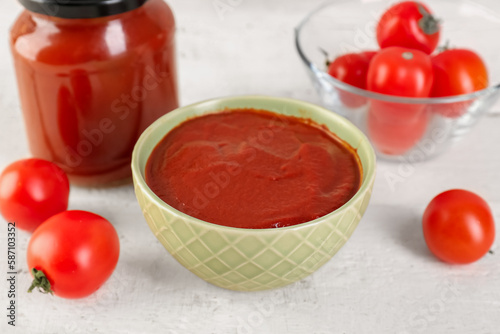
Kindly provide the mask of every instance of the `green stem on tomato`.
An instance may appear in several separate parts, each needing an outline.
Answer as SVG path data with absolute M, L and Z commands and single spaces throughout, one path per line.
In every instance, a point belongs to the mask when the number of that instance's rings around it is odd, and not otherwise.
M 47 278 L 43 272 L 43 271 L 32 268 L 31 272 L 34 278 L 32 283 L 28 290 L 28 293 L 30 293 L 36 288 L 41 292 L 45 294 L 53 294 L 53 292 L 51 288 L 51 285 Z
M 450 41 L 451 40 L 447 39 L 444 45 L 437 48 L 437 50 L 439 53 L 452 49 L 452 47 L 450 45 Z
M 422 4 L 418 3 L 418 8 L 420 13 L 423 17 L 417 22 L 419 26 L 426 35 L 431 35 L 437 33 L 439 30 L 440 20 L 435 18 L 433 15 L 428 12 Z
M 325 59 L 326 68 L 328 69 L 329 65 L 330 67 L 331 61 L 329 60 L 329 56 L 327 51 L 321 48 L 319 48 L 320 52 L 324 54 L 326 61 Z

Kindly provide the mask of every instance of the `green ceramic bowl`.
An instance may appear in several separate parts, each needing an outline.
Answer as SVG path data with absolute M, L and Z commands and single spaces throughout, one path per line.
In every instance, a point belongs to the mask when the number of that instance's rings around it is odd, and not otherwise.
M 375 176 L 375 156 L 373 148 L 363 133 L 347 120 L 330 111 L 315 105 L 291 99 L 259 96 L 245 96 L 215 99 L 180 108 L 167 114 L 159 119 L 142 134 L 135 147 L 132 159 L 132 169 L 136 196 L 151 230 L 168 251 L 184 266 L 199 277 L 217 286 L 233 290 L 252 291 L 281 287 L 297 281 L 311 274 L 329 260 L 347 241 L 358 224 L 368 205 Z M 309 118 L 320 124 L 324 124 L 334 133 L 357 149 L 363 168 L 363 179 L 361 187 L 352 199 L 340 208 L 329 214 L 315 220 L 294 226 L 270 229 L 247 229 L 227 227 L 206 222 L 189 216 L 173 208 L 165 203 L 150 190 L 145 181 L 144 174 L 146 162 L 157 143 L 172 129 L 187 119 L 197 116 L 218 111 L 227 108 L 249 108 L 264 109 L 286 115 Z

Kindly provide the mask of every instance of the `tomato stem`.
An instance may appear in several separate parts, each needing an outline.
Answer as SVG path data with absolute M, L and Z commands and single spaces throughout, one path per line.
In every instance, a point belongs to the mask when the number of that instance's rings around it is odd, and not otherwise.
M 47 278 L 43 272 L 43 271 L 32 268 L 31 272 L 34 278 L 32 283 L 28 290 L 28 293 L 30 293 L 36 288 L 41 292 L 45 294 L 53 294 L 53 292 L 51 288 L 51 285 Z
M 329 59 L 329 55 L 327 51 L 321 48 L 319 48 L 320 52 L 324 54 L 326 60 L 325 61 L 326 67 L 328 68 L 330 66 L 331 62 Z
M 438 48 L 438 52 L 443 52 L 451 49 L 450 42 L 449 38 L 448 40 L 446 40 L 445 44 L 442 46 Z
M 494 251 L 490 249 L 489 252 L 490 254 L 494 254 Z
M 431 35 L 437 33 L 439 30 L 440 20 L 436 18 L 430 13 L 429 13 L 421 3 L 418 3 L 418 8 L 419 12 L 424 16 L 417 22 L 419 26 L 426 35 Z
M 405 60 L 412 60 L 414 56 L 412 52 L 404 52 L 403 51 L 402 56 Z

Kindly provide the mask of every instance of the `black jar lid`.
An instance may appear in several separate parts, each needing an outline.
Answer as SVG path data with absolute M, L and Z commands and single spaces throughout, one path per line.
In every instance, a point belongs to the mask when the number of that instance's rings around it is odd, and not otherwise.
M 95 18 L 119 14 L 136 9 L 149 0 L 18 0 L 27 10 L 37 13 L 62 18 L 74 19 L 83 18 Z

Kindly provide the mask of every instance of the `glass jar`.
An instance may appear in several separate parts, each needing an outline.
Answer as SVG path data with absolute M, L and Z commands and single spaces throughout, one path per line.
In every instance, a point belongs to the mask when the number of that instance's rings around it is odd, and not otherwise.
M 79 1 L 57 0 L 19 0 L 26 7 L 11 29 L 10 42 L 14 60 L 21 102 L 30 148 L 34 156 L 55 162 L 67 172 L 72 182 L 80 185 L 99 186 L 121 183 L 129 179 L 131 175 L 130 163 L 132 151 L 136 141 L 145 128 L 162 115 L 178 107 L 178 98 L 175 57 L 174 18 L 171 10 L 163 0 L 117 0 L 113 1 L 93 0 Z

